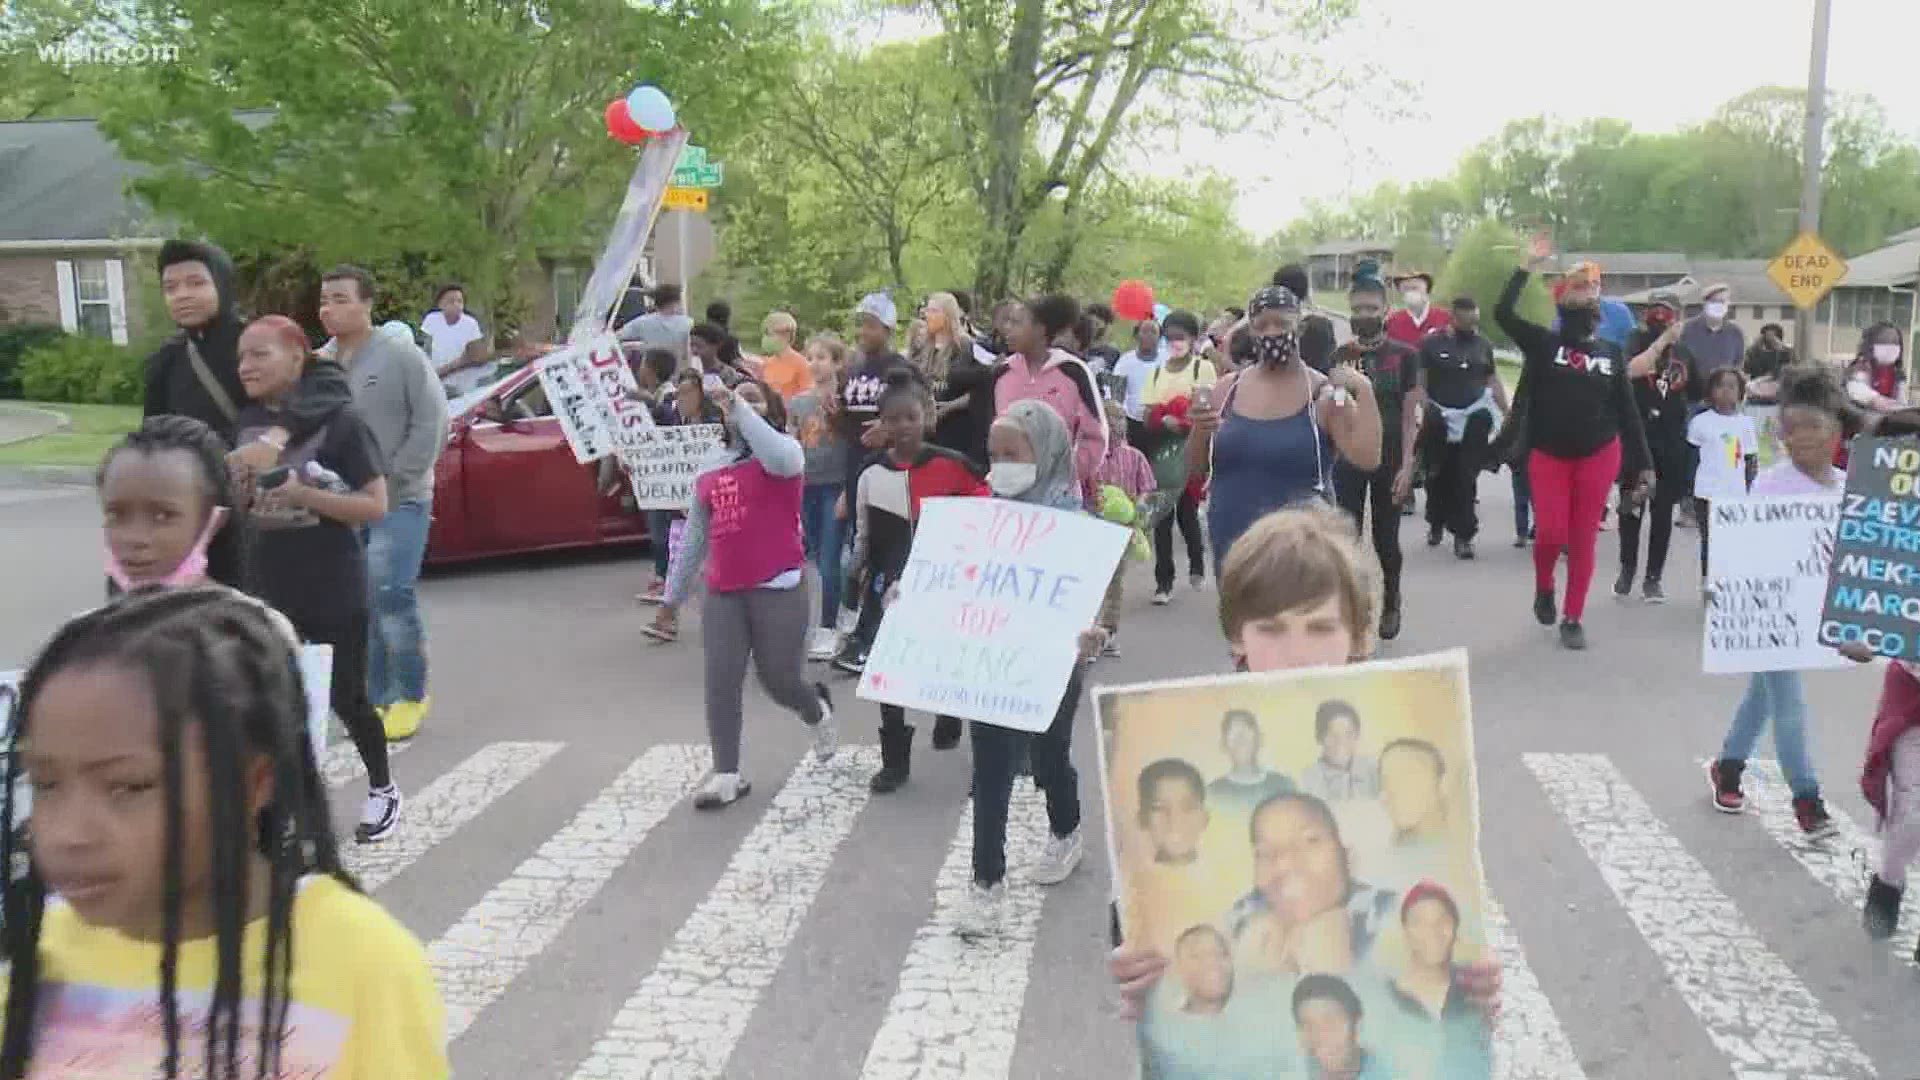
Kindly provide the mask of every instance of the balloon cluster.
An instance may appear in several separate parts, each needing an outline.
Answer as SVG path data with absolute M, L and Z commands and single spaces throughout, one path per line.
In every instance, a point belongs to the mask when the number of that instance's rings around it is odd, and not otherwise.
M 1112 294 L 1111 306 L 1118 318 L 1131 321 L 1153 319 L 1155 312 L 1155 301 L 1152 287 L 1144 281 L 1132 279 L 1120 282 Z
M 655 86 L 644 84 L 638 86 L 625 97 L 615 99 L 605 107 L 605 121 L 609 135 L 624 144 L 635 145 L 673 130 L 676 125 L 675 109 L 665 93 Z

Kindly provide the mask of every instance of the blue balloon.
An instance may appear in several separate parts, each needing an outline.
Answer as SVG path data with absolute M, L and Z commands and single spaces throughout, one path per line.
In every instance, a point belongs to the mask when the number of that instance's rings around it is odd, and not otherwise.
M 1153 310 L 1154 314 L 1154 321 L 1157 323 L 1163 322 L 1172 309 L 1167 305 L 1163 303 L 1156 303 Z
M 639 127 L 650 132 L 663 132 L 671 130 L 675 127 L 676 120 L 674 107 L 663 91 L 654 86 L 644 84 L 635 88 L 626 99 L 630 116 Z

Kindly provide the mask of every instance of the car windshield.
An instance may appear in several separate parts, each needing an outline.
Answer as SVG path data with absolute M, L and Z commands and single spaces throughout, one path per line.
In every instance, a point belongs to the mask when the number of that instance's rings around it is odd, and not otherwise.
M 489 396 L 518 370 L 505 370 L 501 365 L 495 364 L 491 375 L 479 386 L 469 389 L 450 399 L 449 406 L 449 415 L 457 417 L 463 415 Z

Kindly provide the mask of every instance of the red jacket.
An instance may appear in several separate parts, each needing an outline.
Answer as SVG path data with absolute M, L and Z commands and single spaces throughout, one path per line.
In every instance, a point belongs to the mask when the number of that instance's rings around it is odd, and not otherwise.
M 1866 758 L 1861 778 L 1862 793 L 1884 823 L 1888 810 L 1888 783 L 1891 775 L 1893 746 L 1899 737 L 1909 730 L 1920 727 L 1920 681 L 1902 664 L 1895 662 L 1887 665 L 1882 692 L 1869 738 Z
M 1424 319 L 1417 322 L 1407 309 L 1397 309 L 1386 318 L 1385 332 L 1388 337 L 1418 350 L 1425 337 L 1451 328 L 1451 312 L 1435 305 L 1429 305 Z

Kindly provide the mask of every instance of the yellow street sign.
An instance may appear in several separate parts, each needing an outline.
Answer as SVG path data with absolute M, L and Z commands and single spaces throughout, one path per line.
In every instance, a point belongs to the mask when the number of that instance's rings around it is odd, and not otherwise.
M 709 193 L 706 189 L 681 187 L 667 187 L 663 207 L 672 210 L 684 210 L 703 213 L 709 210 Z
M 1800 309 L 1809 310 L 1817 306 L 1826 295 L 1845 278 L 1849 265 L 1815 233 L 1810 231 L 1798 235 L 1767 267 L 1768 276 Z

